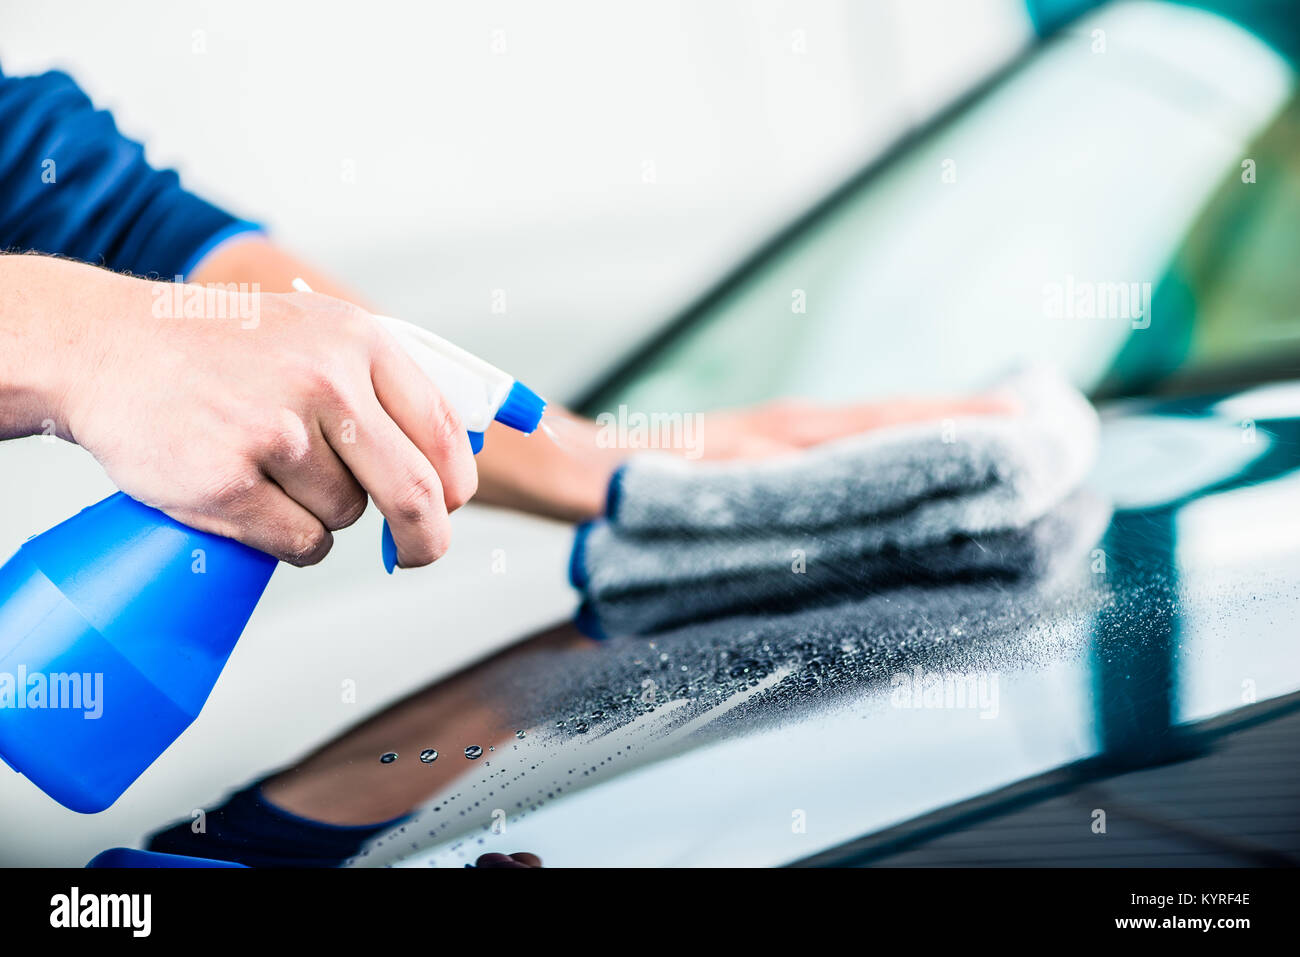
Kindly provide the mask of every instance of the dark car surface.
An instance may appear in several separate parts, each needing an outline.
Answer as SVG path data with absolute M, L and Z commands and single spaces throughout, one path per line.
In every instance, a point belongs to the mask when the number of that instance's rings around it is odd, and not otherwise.
M 647 638 L 615 638 L 602 647 L 543 636 L 479 670 L 473 679 L 495 718 L 482 724 L 495 749 L 480 767 L 459 769 L 421 813 L 367 850 L 358 863 L 462 864 L 486 850 L 528 849 L 560 865 L 839 863 L 875 859 L 881 848 L 861 838 L 929 815 L 927 838 L 966 819 L 935 814 L 954 805 L 982 820 L 1003 802 L 1058 795 L 1137 769 L 1194 761 L 1214 751 L 1225 730 L 1285 714 L 1299 705 L 1300 661 L 1294 647 L 1300 578 L 1300 383 L 1279 383 L 1218 398 L 1148 403 L 1106 416 L 1101 467 L 1091 485 L 1117 508 L 1106 532 L 1059 581 L 1023 590 L 988 584 L 900 590 L 828 607 L 813 627 L 770 616 L 735 619 L 727 629 L 690 627 Z M 1258 821 L 1239 816 L 1227 837 L 1282 858 L 1294 853 L 1299 794 L 1292 790 L 1257 796 L 1271 807 L 1268 833 L 1249 838 Z M 1018 844 L 1020 863 L 1054 863 L 1040 842 L 1063 844 L 1107 833 L 1095 806 L 1079 807 L 1071 819 Z M 440 693 L 433 687 L 418 704 L 432 727 L 440 724 Z M 1217 784 L 1212 770 L 1188 785 L 1204 792 Z M 384 769 L 377 764 L 365 776 L 379 787 Z M 526 734 L 503 733 L 513 719 Z

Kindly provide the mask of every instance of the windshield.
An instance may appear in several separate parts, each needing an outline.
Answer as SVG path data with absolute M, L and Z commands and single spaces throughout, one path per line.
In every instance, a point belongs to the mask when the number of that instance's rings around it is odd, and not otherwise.
M 1300 493 L 1300 384 L 1255 388 L 1222 400 L 1179 400 L 1108 418 L 1103 434 L 1103 467 L 1090 488 L 1114 504 L 1105 533 L 1090 524 L 1065 549 L 1062 574 L 1026 588 L 999 581 L 898 589 L 826 605 L 813 614 L 749 615 L 596 644 L 565 628 L 541 635 L 453 679 L 427 688 L 311 758 L 296 774 L 328 781 L 344 795 L 394 788 L 425 797 L 418 812 L 362 850 L 354 865 L 461 866 L 483 853 L 526 849 L 552 864 L 570 866 L 764 866 L 810 859 L 829 864 L 864 859 L 857 838 L 1066 768 L 1075 782 L 1196 757 L 1212 745 L 1200 722 L 1257 701 L 1284 700 L 1300 689 L 1292 627 L 1300 594 L 1300 517 L 1291 505 Z M 457 749 L 431 766 L 396 772 L 374 759 L 383 750 L 407 755 L 447 739 L 480 747 L 480 760 L 466 762 Z M 1010 848 L 1032 863 L 1036 838 Z M 1241 441 L 1243 420 L 1257 426 L 1253 441 Z M 1049 778 L 1034 788 L 1059 789 L 1063 781 Z
M 1016 361 L 1043 359 L 1061 365 L 1085 391 L 1144 392 L 1172 377 L 1193 380 L 1215 370 L 1263 365 L 1275 370 L 1300 365 L 1300 289 L 1292 263 L 1300 214 L 1300 171 L 1296 167 L 1298 123 L 1290 69 L 1255 37 L 1212 15 L 1155 4 L 1120 5 L 1059 38 L 993 91 L 876 170 L 779 247 L 766 250 L 680 321 L 671 336 L 617 372 L 585 404 L 592 413 L 619 406 L 674 412 L 736 406 L 787 394 L 832 400 L 906 393 L 952 393 L 978 387 Z

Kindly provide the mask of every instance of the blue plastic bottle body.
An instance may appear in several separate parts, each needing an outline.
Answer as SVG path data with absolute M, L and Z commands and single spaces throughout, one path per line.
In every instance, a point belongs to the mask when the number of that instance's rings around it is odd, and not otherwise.
M 0 570 L 0 756 L 53 798 L 76 812 L 93 813 L 109 807 L 198 715 L 276 566 L 276 559 L 234 541 L 191 529 L 119 492 L 25 543 Z
M 201 868 L 246 869 L 246 865 L 234 862 L 162 853 L 121 847 L 116 847 L 102 852 L 87 863 L 86 867 L 92 869 L 155 868 L 167 868 L 188 869 Z

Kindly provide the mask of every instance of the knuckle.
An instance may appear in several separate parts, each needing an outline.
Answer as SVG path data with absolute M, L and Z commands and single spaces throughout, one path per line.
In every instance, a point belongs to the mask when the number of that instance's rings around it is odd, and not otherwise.
M 444 402 L 440 404 L 439 410 L 435 415 L 432 425 L 434 437 L 444 447 L 456 447 L 464 438 L 464 428 L 459 414 L 451 405 Z
M 295 533 L 286 544 L 286 559 L 299 567 L 317 563 L 324 558 L 332 546 L 333 539 L 331 534 L 322 526 L 316 528 Z
M 477 492 L 479 479 L 476 467 L 467 469 L 453 481 L 444 481 L 444 498 L 448 511 L 453 511 L 467 504 Z
M 340 365 L 335 357 L 323 354 L 314 356 L 304 355 L 296 375 L 294 391 L 298 397 L 307 399 L 309 403 L 322 399 L 335 399 L 341 395 L 341 384 L 344 378 Z
M 419 526 L 431 522 L 445 510 L 442 485 L 436 473 L 430 469 L 428 472 L 411 478 L 397 495 L 393 504 L 395 513 L 394 518 L 404 524 Z
M 444 556 L 450 547 L 450 523 L 443 519 L 432 524 L 424 530 L 418 541 L 403 550 L 402 556 L 404 565 L 416 567 L 431 564 Z
M 338 318 L 338 328 L 341 335 L 362 347 L 369 349 L 378 341 L 380 328 L 368 313 L 358 307 L 344 303 Z
M 260 427 L 256 441 L 261 452 L 267 457 L 276 461 L 290 463 L 300 463 L 309 456 L 311 449 L 311 436 L 308 428 L 302 417 L 288 409 L 284 409 L 272 416 Z
M 327 526 L 332 532 L 349 527 L 355 523 L 365 512 L 368 502 L 367 495 L 358 489 L 349 489 L 338 496 L 334 504 Z
M 235 470 L 218 474 L 201 493 L 201 501 L 208 503 L 218 511 L 226 512 L 231 511 L 244 502 L 259 484 L 260 474 L 254 469 L 241 467 Z

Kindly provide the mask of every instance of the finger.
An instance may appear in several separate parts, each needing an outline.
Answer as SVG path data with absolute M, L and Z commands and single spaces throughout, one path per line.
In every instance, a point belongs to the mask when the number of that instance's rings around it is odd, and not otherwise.
M 169 513 L 179 521 L 199 529 L 234 539 L 281 560 L 299 566 L 313 565 L 323 559 L 333 545 L 333 536 L 316 517 L 291 498 L 274 482 L 263 476 L 230 498 L 223 498 L 214 504 L 212 512 L 178 514 Z
M 1014 414 L 1018 409 L 1010 399 L 998 396 L 979 396 L 965 399 L 909 399 L 841 406 L 822 406 L 800 405 L 779 407 L 767 416 L 761 416 L 760 432 L 768 437 L 799 447 L 805 447 L 874 429 L 903 424 L 982 414 Z
M 703 445 L 704 457 L 710 459 L 731 460 L 768 459 L 801 451 L 801 447 L 759 434 L 748 434 L 740 430 L 727 430 L 733 433 L 718 443 L 706 439 Z
M 332 448 L 388 520 L 397 553 L 398 563 L 404 567 L 416 567 L 433 563 L 445 553 L 450 541 L 450 526 L 440 478 L 433 465 L 389 416 L 372 393 L 357 403 L 359 407 L 349 417 L 338 416 L 321 421 L 322 431 Z
M 442 484 L 444 500 L 448 511 L 454 511 L 469 500 L 477 489 L 477 469 L 466 430 L 459 416 L 421 369 L 390 335 L 383 333 L 371 369 L 372 383 L 380 403 L 391 418 L 433 465 Z
M 318 423 L 313 423 L 306 441 L 282 444 L 269 453 L 262 465 L 263 471 L 291 498 L 316 517 L 326 529 L 333 531 L 348 527 L 361 517 L 367 504 L 367 494 L 323 436 Z

